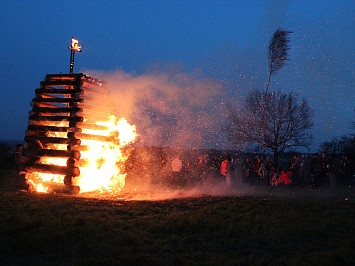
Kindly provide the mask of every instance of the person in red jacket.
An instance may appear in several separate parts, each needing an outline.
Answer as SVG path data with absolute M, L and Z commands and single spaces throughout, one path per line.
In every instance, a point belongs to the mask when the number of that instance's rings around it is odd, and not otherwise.
M 286 185 L 290 184 L 291 182 L 292 184 L 292 179 L 291 181 L 290 177 L 292 174 L 293 173 L 289 171 L 289 172 L 281 170 L 280 178 L 279 179 L 279 183 L 284 183 Z
M 230 187 L 231 186 L 230 169 L 230 159 L 228 158 L 226 158 L 221 164 L 220 170 L 221 174 L 225 177 L 225 181 L 226 187 Z

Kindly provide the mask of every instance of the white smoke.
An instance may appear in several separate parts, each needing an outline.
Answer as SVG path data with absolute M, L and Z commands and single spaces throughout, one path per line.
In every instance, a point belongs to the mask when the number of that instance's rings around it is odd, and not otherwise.
M 222 128 L 225 122 L 225 111 L 224 100 L 229 97 L 224 93 L 220 84 L 214 80 L 191 74 L 173 71 L 154 71 L 139 75 L 118 71 L 107 73 L 100 71 L 86 71 L 91 75 L 104 81 L 112 96 L 112 100 L 117 109 L 118 115 L 124 117 L 132 124 L 136 125 L 137 131 L 140 136 L 140 144 L 147 146 L 161 146 L 175 148 L 220 148 L 227 144 Z

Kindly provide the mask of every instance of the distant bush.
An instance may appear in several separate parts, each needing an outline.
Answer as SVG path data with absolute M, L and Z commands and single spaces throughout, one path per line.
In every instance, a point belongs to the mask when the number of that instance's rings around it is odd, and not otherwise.
M 355 155 L 355 136 L 346 136 L 346 135 L 339 138 L 334 138 L 330 141 L 327 141 L 321 144 L 320 149 L 328 154 L 342 154 Z

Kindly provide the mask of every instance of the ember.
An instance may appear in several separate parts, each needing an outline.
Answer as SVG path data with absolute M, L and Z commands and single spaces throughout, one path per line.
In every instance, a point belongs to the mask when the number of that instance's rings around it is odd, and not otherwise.
M 125 174 L 122 166 L 129 155 L 121 149 L 126 145 L 135 140 L 135 127 L 130 125 L 125 119 L 118 120 L 113 109 L 108 106 L 110 99 L 108 90 L 104 87 L 102 82 L 81 73 L 79 74 L 67 74 L 47 75 L 40 88 L 35 90 L 36 96 L 32 101 L 28 128 L 26 132 L 24 151 L 26 178 L 32 190 L 44 192 L 58 191 L 75 193 L 98 190 L 117 192 L 125 185 Z

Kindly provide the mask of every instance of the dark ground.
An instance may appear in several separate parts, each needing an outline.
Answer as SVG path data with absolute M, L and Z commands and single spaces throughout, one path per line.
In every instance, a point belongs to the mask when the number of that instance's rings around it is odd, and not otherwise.
M 89 264 L 136 265 L 355 265 L 354 225 L 354 194 L 352 189 L 341 187 L 335 191 L 325 188 L 309 190 L 298 187 L 276 190 L 254 187 L 229 193 L 229 196 L 203 194 L 200 190 L 156 193 L 151 192 L 139 193 L 125 192 L 121 196 L 102 199 L 65 195 L 30 193 L 13 189 L 8 183 L 11 173 L 2 171 L 0 181 L 1 188 L 0 195 L 0 265 L 33 265 L 85 265 Z

